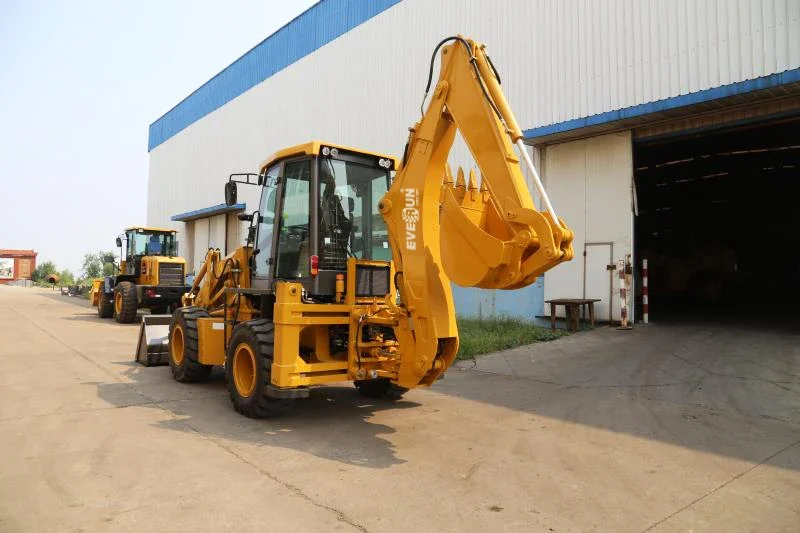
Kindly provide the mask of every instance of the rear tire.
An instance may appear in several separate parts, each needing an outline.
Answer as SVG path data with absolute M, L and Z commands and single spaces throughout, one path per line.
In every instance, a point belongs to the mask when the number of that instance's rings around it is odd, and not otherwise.
M 264 418 L 277 416 L 286 412 L 291 404 L 291 400 L 270 398 L 266 393 L 271 381 L 271 366 L 273 362 L 274 346 L 274 325 L 269 319 L 257 319 L 240 323 L 233 330 L 226 358 L 225 370 L 230 398 L 236 411 L 245 416 L 252 418 Z
M 198 340 L 197 319 L 210 316 L 205 309 L 198 307 L 184 307 L 175 311 L 170 324 L 169 347 L 169 364 L 175 380 L 183 383 L 200 381 L 207 378 L 213 369 L 213 365 L 205 365 L 199 362 L 198 351 Z
M 128 281 L 122 281 L 117 284 L 115 288 L 114 299 L 114 316 L 118 323 L 131 323 L 135 321 L 138 307 L 138 301 L 135 283 Z
M 376 379 L 355 381 L 355 385 L 358 390 L 363 396 L 374 399 L 383 399 L 393 401 L 399 400 L 409 390 L 392 383 L 388 378 L 380 378 Z
M 105 294 L 102 290 L 98 295 L 98 303 L 97 308 L 99 318 L 112 318 L 114 314 L 114 295 Z

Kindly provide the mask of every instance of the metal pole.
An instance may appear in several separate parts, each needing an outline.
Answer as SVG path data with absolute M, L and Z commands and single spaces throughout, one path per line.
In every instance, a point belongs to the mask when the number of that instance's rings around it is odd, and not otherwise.
M 518 139 L 515 143 L 519 150 L 521 155 L 533 177 L 535 186 L 538 192 L 541 197 L 547 211 L 555 224 L 560 226 L 559 220 L 549 199 L 539 175 L 528 153 L 525 145 L 521 139 Z
M 621 324 L 618 330 L 629 330 L 633 328 L 628 324 L 627 309 L 627 299 L 626 276 L 625 272 L 626 266 L 626 261 L 622 260 L 620 263 L 619 274 L 620 288 Z
M 643 283 L 642 290 L 643 316 L 643 323 L 648 325 L 649 321 L 649 300 L 648 277 L 648 261 L 646 258 L 642 260 L 643 267 L 642 274 L 643 277 L 642 282 Z

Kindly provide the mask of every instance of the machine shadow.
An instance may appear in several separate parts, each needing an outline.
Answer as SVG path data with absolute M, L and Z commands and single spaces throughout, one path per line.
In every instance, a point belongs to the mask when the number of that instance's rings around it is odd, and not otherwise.
M 41 292 L 38 294 L 45 298 L 60 302 L 67 303 L 80 307 L 85 308 L 88 310 L 94 309 L 90 304 L 89 300 L 80 296 L 72 296 L 62 295 L 59 291 L 54 291 L 51 293 Z
M 476 360 L 472 369 L 468 361 L 432 388 L 433 392 L 536 415 L 535 427 L 564 423 L 581 425 L 739 459 L 758 464 L 783 449 L 769 464 L 792 470 L 800 470 L 800 349 L 800 331 L 797 326 L 783 322 L 759 322 L 756 326 L 720 321 L 693 324 L 668 324 L 639 328 L 632 332 L 618 332 L 612 328 L 601 328 L 553 341 L 505 351 Z
M 286 415 L 276 418 L 259 420 L 247 418 L 235 412 L 230 403 L 223 373 L 217 368 L 208 381 L 191 384 L 175 383 L 168 367 L 143 367 L 132 361 L 122 361 L 114 364 L 130 367 L 121 373 L 129 381 L 125 383 L 96 383 L 98 396 L 109 403 L 121 407 L 140 406 L 167 411 L 169 418 L 156 423 L 165 430 L 198 433 L 209 438 L 243 443 L 260 447 L 280 447 L 351 465 L 381 469 L 406 462 L 397 457 L 395 447 L 386 437 L 396 431 L 390 426 L 369 421 L 374 414 L 383 410 L 403 410 L 418 407 L 419 403 L 403 400 L 395 402 L 367 399 L 359 395 L 354 387 L 322 387 L 313 389 L 310 398 L 296 401 Z

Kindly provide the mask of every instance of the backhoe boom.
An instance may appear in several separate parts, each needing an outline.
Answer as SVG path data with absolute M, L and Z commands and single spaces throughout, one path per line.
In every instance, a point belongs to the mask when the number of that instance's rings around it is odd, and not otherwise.
M 408 318 L 397 332 L 401 355 L 398 384 L 407 387 L 431 383 L 452 363 L 458 350 L 458 337 L 450 281 L 462 286 L 492 289 L 515 289 L 530 285 L 540 275 L 561 262 L 572 258 L 572 234 L 563 221 L 558 220 L 530 160 L 526 159 L 547 212 L 537 211 L 513 149 L 515 143 L 527 158 L 520 129 L 503 94 L 497 74 L 482 45 L 461 37 L 442 40 L 440 75 L 422 119 L 411 128 L 404 162 L 391 187 L 380 203 L 380 210 L 387 224 L 402 302 L 402 311 Z M 459 168 L 454 179 L 447 162 L 457 129 L 461 134 L 481 172 L 480 187 L 471 171 L 467 180 Z

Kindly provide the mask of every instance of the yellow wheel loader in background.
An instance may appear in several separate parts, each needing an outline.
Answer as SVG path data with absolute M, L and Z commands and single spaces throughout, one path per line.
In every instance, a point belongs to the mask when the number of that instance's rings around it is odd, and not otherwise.
M 262 165 L 257 175 L 232 175 L 225 187 L 226 204 L 236 203 L 237 182 L 261 186 L 260 209 L 239 218 L 250 222 L 247 244 L 224 258 L 218 250 L 210 250 L 181 307 L 174 312 L 169 331 L 169 361 L 174 378 L 182 383 L 204 379 L 215 365 L 224 365 L 231 399 L 237 411 L 252 418 L 281 414 L 294 399 L 308 396 L 310 386 L 351 380 L 365 396 L 397 398 L 408 389 L 434 383 L 454 361 L 459 347 L 451 284 L 490 289 L 516 289 L 532 284 L 541 273 L 573 257 L 571 231 L 558 219 L 523 144 L 523 136 L 503 95 L 499 78 L 482 45 L 461 37 L 450 37 L 437 45 L 430 66 L 441 49 L 441 74 L 420 121 L 412 126 L 402 161 L 386 155 L 316 141 L 279 151 Z M 469 147 L 483 177 L 480 185 L 471 171 L 466 178 L 460 168 L 453 177 L 447 160 L 457 129 Z M 537 211 L 520 169 L 520 155 L 531 172 L 545 211 Z
M 90 296 L 92 304 L 97 307 L 99 318 L 114 318 L 121 323 L 129 323 L 135 321 L 138 308 L 149 308 L 152 314 L 161 314 L 170 312 L 180 304 L 182 296 L 191 288 L 185 282 L 185 260 L 178 256 L 176 230 L 142 227 L 132 227 L 124 230 L 123 234 L 116 239 L 116 243 L 120 250 L 120 259 L 119 272 L 115 275 L 106 277 L 100 282 L 95 280 Z M 113 256 L 109 256 L 105 261 L 113 262 Z

